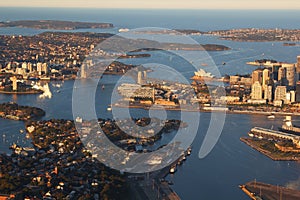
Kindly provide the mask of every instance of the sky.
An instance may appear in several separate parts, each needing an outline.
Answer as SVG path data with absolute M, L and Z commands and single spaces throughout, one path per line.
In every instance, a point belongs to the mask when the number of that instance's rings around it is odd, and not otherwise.
M 291 9 L 295 10 L 300 9 L 300 0 L 49 0 L 45 1 L 41 0 L 0 0 L 0 7 L 69 7 L 92 8 L 130 8 L 135 9 L 139 8 L 144 9 L 207 9 Z

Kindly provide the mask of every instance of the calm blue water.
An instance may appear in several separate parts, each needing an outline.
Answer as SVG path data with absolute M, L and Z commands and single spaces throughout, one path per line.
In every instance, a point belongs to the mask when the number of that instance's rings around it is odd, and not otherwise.
M 221 137 L 213 151 L 205 158 L 201 160 L 198 157 L 198 152 L 208 125 L 210 117 L 210 113 L 201 113 L 200 127 L 196 138 L 193 144 L 193 153 L 174 175 L 167 177 L 175 183 L 173 187 L 182 199 L 249 199 L 239 190 L 238 185 L 254 179 L 274 184 L 294 186 L 300 182 L 300 167 L 298 162 L 275 162 L 248 147 L 238 139 L 244 135 L 254 126 L 260 126 L 268 128 L 272 126 L 277 127 L 282 123 L 282 118 L 277 118 L 272 121 L 268 121 L 265 116 L 237 115 L 227 115 L 225 125 Z M 109 32 L 116 33 L 119 28 L 131 28 L 148 27 L 181 28 L 207 30 L 250 27 L 265 28 L 299 28 L 300 16 L 299 11 L 215 11 L 201 10 L 197 11 L 145 10 L 60 9 L 32 8 L 0 8 L 0 20 L 39 19 L 73 20 L 82 21 L 107 22 L 115 24 L 114 29 L 80 30 L 84 31 Z M 208 52 L 212 59 L 216 64 L 221 74 L 242 74 L 249 73 L 255 68 L 245 65 L 245 62 L 261 58 L 269 58 L 289 62 L 296 62 L 296 56 L 300 54 L 300 47 L 284 47 L 281 42 L 245 43 L 219 40 L 215 37 L 209 36 L 192 36 L 195 40 L 202 44 L 207 43 L 225 44 L 233 49 L 225 52 Z M 51 83 L 50 88 L 54 97 L 50 99 L 40 99 L 38 95 L 21 95 L 17 96 L 7 95 L 0 95 L 0 102 L 14 101 L 20 104 L 41 107 L 47 112 L 45 119 L 58 118 L 72 119 L 72 101 L 73 81 L 64 81 L 61 88 Z M 24 128 L 22 122 L 18 122 L 0 119 L 0 152 L 9 152 L 8 148 L 13 142 L 24 145 L 29 145 L 30 141 L 26 140 L 18 131 Z M 110 103 L 110 96 L 118 77 L 112 76 L 107 76 L 101 81 L 105 86 L 105 91 L 99 89 L 96 95 L 96 103 L 95 108 L 99 117 L 106 118 L 112 117 L 112 113 L 105 110 Z M 151 52 L 152 58 L 134 59 L 125 61 L 137 64 L 143 64 L 153 62 L 170 65 L 170 57 L 162 52 Z M 174 68 L 188 79 L 193 73 L 193 69 L 187 66 L 185 62 L 176 57 L 171 62 Z M 40 30 L 17 28 L 0 28 L 0 34 L 14 34 L 31 35 L 43 32 Z M 148 111 L 136 109 L 130 113 L 135 117 L 148 116 Z M 168 112 L 168 118 L 177 118 L 181 116 L 176 112 Z M 195 58 L 195 63 L 200 66 L 201 61 Z M 220 64 L 226 62 L 225 66 Z

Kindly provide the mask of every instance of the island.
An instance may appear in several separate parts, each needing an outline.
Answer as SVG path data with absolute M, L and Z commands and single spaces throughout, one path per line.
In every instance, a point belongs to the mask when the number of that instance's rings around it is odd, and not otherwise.
M 49 20 L 20 20 L 18 21 L 12 21 L 0 22 L 0 27 L 20 27 L 24 28 L 45 29 L 66 30 L 86 29 L 107 28 L 113 28 L 113 24 L 109 23 L 101 23 L 81 22 L 69 21 Z
M 37 119 L 42 117 L 45 115 L 45 111 L 39 108 L 35 107 L 26 106 L 22 106 L 12 102 L 8 103 L 4 103 L 0 104 L 0 117 L 2 118 L 14 120 L 20 120 L 24 121 L 33 119 Z

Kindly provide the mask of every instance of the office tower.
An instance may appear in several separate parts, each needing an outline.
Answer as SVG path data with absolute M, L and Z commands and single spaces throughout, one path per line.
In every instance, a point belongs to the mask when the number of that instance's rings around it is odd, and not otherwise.
M 286 77 L 288 86 L 292 86 L 291 87 L 295 86 L 295 64 L 282 64 L 282 67 L 286 69 Z
M 300 81 L 298 81 L 296 85 L 296 102 L 300 102 Z
M 18 87 L 17 86 L 17 80 L 16 76 L 14 76 L 9 79 L 12 81 L 13 91 L 17 91 Z
M 262 87 L 260 83 L 258 82 L 260 81 L 256 81 L 253 85 L 252 83 L 251 98 L 252 99 L 257 100 L 261 100 L 262 98 Z
M 297 57 L 297 63 L 296 66 L 297 64 L 296 68 L 297 76 L 297 81 L 300 80 L 300 55 L 298 56 Z
M 273 87 L 271 85 L 267 85 L 266 87 L 265 85 L 264 95 L 264 99 L 268 100 L 270 103 L 273 99 L 272 100 L 273 90 L 272 92 Z
M 85 63 L 83 63 L 80 70 L 80 76 L 82 79 L 86 79 L 87 78 L 86 67 L 87 67 Z
M 137 79 L 137 83 L 141 85 L 142 83 L 142 71 L 138 71 Z
M 277 86 L 275 90 L 275 95 L 274 99 L 277 100 L 284 100 L 285 102 L 286 98 L 286 86 Z
M 280 67 L 278 71 L 278 81 L 281 81 L 286 79 L 286 68 Z
M 270 79 L 270 73 L 269 69 L 264 69 L 262 73 L 262 87 L 264 91 L 265 87 L 266 86 L 267 86 Z
M 253 71 L 252 74 L 252 84 L 254 84 L 257 80 L 261 85 L 262 83 L 262 70 L 261 69 L 257 69 Z
M 48 64 L 47 63 L 43 63 L 42 66 L 42 73 L 43 71 L 46 75 L 48 72 Z
M 290 91 L 290 102 L 292 103 L 296 102 L 296 95 L 295 91 L 291 90 L 293 91 Z

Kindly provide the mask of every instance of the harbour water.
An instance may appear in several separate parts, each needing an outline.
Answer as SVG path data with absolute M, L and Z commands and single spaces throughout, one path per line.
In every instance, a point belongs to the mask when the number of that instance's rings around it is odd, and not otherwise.
M 218 143 L 209 155 L 202 160 L 197 157 L 210 120 L 210 113 L 201 113 L 198 132 L 193 144 L 193 151 L 191 156 L 178 168 L 176 173 L 167 177 L 174 183 L 172 187 L 182 199 L 249 199 L 237 186 L 253 179 L 264 182 L 297 188 L 300 184 L 300 165 L 296 162 L 283 162 L 273 161 L 241 142 L 239 138 L 246 135 L 253 126 L 258 126 L 269 128 L 281 125 L 283 118 L 278 116 L 273 120 L 269 120 L 265 116 L 230 114 L 226 115 L 226 122 Z M 149 26 L 172 28 L 184 28 L 206 30 L 230 28 L 251 27 L 275 28 L 279 26 L 283 28 L 299 28 L 299 13 L 293 12 L 268 13 L 258 12 L 255 17 L 252 12 L 240 18 L 240 11 L 235 11 L 232 16 L 224 17 L 223 21 L 218 21 L 227 11 L 214 11 L 215 15 L 202 11 L 189 13 L 185 11 L 178 11 L 176 17 L 169 11 L 156 11 L 156 15 L 145 12 L 137 11 L 136 15 L 132 14 L 128 10 L 122 11 L 117 14 L 113 14 L 108 10 L 86 10 L 82 11 L 69 9 L 65 10 L 37 9 L 22 10 L 18 8 L 7 9 L 0 8 L 1 14 L 1 20 L 32 19 L 50 19 L 111 22 L 117 26 L 113 29 L 95 30 L 100 33 L 104 31 L 115 33 L 120 28 L 133 28 Z M 233 49 L 229 51 L 219 52 L 208 52 L 218 67 L 221 74 L 243 74 L 250 73 L 254 68 L 245 64 L 246 62 L 262 58 L 275 59 L 279 61 L 296 62 L 296 56 L 300 54 L 300 47 L 284 47 L 281 42 L 268 42 L 256 43 L 236 42 L 219 40 L 212 36 L 192 36 L 200 43 L 206 43 L 223 44 Z M 72 108 L 72 96 L 74 80 L 55 83 L 50 83 L 49 86 L 52 93 L 52 98 L 39 98 L 39 95 L 0 95 L 0 102 L 14 101 L 20 104 L 39 107 L 46 111 L 46 116 L 42 119 L 60 118 L 73 119 Z M 10 153 L 8 147 L 13 143 L 24 145 L 30 145 L 30 141 L 26 140 L 24 135 L 20 134 L 20 129 L 24 129 L 23 122 L 0 119 L 0 152 Z M 105 91 L 98 87 L 95 108 L 99 118 L 112 118 L 112 113 L 106 110 L 110 102 L 111 94 L 118 80 L 118 76 L 105 76 L 100 83 L 105 85 Z M 152 58 L 130 59 L 126 61 L 134 64 L 155 62 L 165 64 L 170 60 L 168 56 L 162 56 L 163 52 L 151 52 Z M 14 28 L 0 28 L 0 34 L 25 34 L 29 35 L 41 32 L 41 30 Z M 173 67 L 188 79 L 194 72 L 190 69 L 186 69 L 184 63 L 180 61 L 174 63 Z M 129 112 L 134 117 L 145 117 L 149 116 L 148 110 L 134 109 Z M 180 113 L 173 111 L 167 111 L 169 119 L 180 119 Z M 135 21 L 136 16 L 144 17 L 144 23 Z M 276 14 L 285 16 L 281 20 L 277 20 Z M 255 19 L 259 16 L 266 16 L 259 22 Z M 164 137 L 165 142 L 172 138 Z M 57 84 L 62 84 L 58 89 Z M 86 83 L 82 82 L 82 88 Z M 226 62 L 225 66 L 220 64 Z M 159 20 L 158 16 L 164 20 Z

